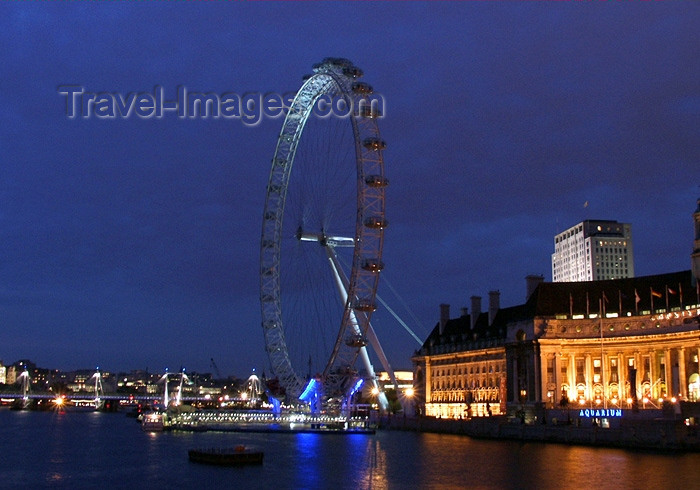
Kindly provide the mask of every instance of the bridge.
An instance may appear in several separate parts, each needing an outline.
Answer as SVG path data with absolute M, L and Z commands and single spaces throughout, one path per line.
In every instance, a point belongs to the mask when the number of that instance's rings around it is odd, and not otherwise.
M 162 376 L 159 382 L 164 382 L 164 391 L 160 394 L 141 395 L 129 394 L 105 394 L 103 389 L 101 373 L 98 369 L 89 380 L 94 380 L 94 389 L 90 392 L 84 392 L 60 394 L 47 392 L 39 393 L 30 393 L 30 383 L 29 374 L 26 370 L 18 377 L 18 381 L 21 385 L 22 393 L 6 393 L 0 394 L 0 402 L 16 404 L 21 403 L 23 408 L 27 408 L 34 402 L 51 401 L 58 407 L 72 403 L 87 407 L 93 404 L 96 410 L 106 406 L 113 410 L 122 405 L 136 405 L 140 403 L 147 403 L 154 404 L 161 403 L 166 407 L 172 402 L 178 405 L 184 402 L 204 402 L 211 401 L 211 396 L 182 396 L 184 384 L 190 382 L 184 372 L 178 373 L 179 381 L 179 387 L 175 395 L 171 397 L 169 390 L 170 377 L 176 374 L 167 372 Z
M 68 393 L 59 395 L 51 393 L 32 393 L 28 394 L 16 393 L 4 393 L 0 395 L 0 400 L 8 402 L 22 399 L 37 400 L 54 400 L 61 398 L 65 400 L 80 401 L 108 400 L 125 401 L 132 403 L 157 401 L 162 403 L 163 399 L 163 394 L 144 395 L 130 395 L 124 394 L 102 395 L 98 397 L 91 397 L 89 393 Z M 209 401 L 212 399 L 206 396 L 186 397 L 182 396 L 181 401 Z

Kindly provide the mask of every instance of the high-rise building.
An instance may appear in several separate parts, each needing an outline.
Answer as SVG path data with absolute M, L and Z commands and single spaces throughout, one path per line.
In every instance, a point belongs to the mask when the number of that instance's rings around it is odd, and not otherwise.
M 573 282 L 615 279 L 634 277 L 633 247 L 631 233 L 631 225 L 610 220 L 586 220 L 560 233 L 555 236 L 555 250 L 552 256 L 552 282 Z
M 697 207 L 694 213 L 694 228 L 695 232 L 693 252 L 691 255 L 692 267 L 693 275 L 696 286 L 698 292 L 698 296 L 700 296 L 700 285 L 697 285 L 697 282 L 700 281 L 700 198 L 697 201 Z

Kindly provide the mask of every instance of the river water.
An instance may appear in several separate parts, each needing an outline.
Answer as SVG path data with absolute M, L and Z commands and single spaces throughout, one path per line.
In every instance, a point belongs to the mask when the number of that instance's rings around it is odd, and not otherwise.
M 136 422 L 122 413 L 58 412 L 18 412 L 3 408 L 0 412 L 0 488 L 193 488 L 300 489 L 525 488 L 654 488 L 700 488 L 700 454 L 661 454 L 612 449 L 497 441 L 474 440 L 464 436 L 378 431 L 375 435 L 255 434 L 212 432 L 197 433 L 181 432 L 144 433 Z M 198 447 L 231 447 L 239 444 L 257 446 L 265 452 L 264 465 L 244 467 L 213 467 L 188 462 L 187 449 Z

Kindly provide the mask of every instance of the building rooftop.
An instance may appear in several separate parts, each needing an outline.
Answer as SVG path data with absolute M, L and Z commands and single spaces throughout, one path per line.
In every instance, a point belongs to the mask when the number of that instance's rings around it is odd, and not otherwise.
M 471 325 L 471 315 L 467 314 L 447 321 L 441 336 L 439 321 L 423 344 L 423 349 L 433 346 L 449 344 L 461 348 L 482 348 L 505 343 L 507 325 L 517 321 L 523 321 L 537 317 L 578 316 L 586 317 L 590 314 L 598 314 L 603 301 L 606 313 L 617 313 L 621 316 L 634 315 L 653 310 L 661 310 L 683 309 L 688 305 L 698 304 L 698 293 L 690 270 L 678 272 L 622 279 L 580 282 L 543 282 L 538 285 L 525 304 L 499 309 L 492 324 L 488 324 L 488 312 L 480 312 L 473 329 Z

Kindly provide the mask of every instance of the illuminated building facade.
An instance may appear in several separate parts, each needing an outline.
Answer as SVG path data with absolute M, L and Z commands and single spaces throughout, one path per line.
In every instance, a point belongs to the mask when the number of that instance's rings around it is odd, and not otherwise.
M 497 297 L 490 297 L 489 313 L 481 312 L 480 299 L 473 297 L 471 315 L 464 309 L 460 318 L 449 319 L 449 306 L 441 305 L 440 320 L 413 358 L 416 400 L 424 415 L 451 418 L 528 412 L 529 418 L 543 409 L 578 406 L 593 408 L 658 408 L 662 402 L 673 399 L 700 402 L 700 226 L 700 201 L 694 216 L 696 233 L 692 270 L 649 276 L 594 281 L 546 282 L 528 280 L 528 298 L 525 304 L 500 309 Z
M 505 329 L 492 321 L 499 307 L 499 293 L 491 291 L 489 312 L 481 312 L 481 297 L 473 296 L 471 300 L 472 308 L 471 315 L 465 307 L 460 318 L 449 319 L 449 305 L 440 305 L 440 320 L 422 347 L 413 358 L 414 368 L 414 384 L 416 401 L 420 411 L 424 415 L 447 418 L 464 418 L 472 416 L 498 415 L 505 412 L 506 386 Z
M 408 389 L 413 387 L 413 372 L 409 370 L 395 370 L 393 373 L 397 383 L 397 387 L 400 392 L 403 392 Z M 379 386 L 382 391 L 390 390 L 395 388 L 388 371 L 381 371 L 376 373 L 377 379 Z
M 627 406 L 641 402 L 657 406 L 660 399 L 675 397 L 700 402 L 700 391 L 698 361 L 700 354 L 700 301 L 691 271 L 645 277 L 581 283 L 542 283 L 522 309 L 522 319 L 509 325 L 506 353 L 509 379 L 509 403 L 554 407 L 574 403 L 610 406 Z
M 486 313 L 477 314 L 476 324 L 471 325 L 471 315 L 439 322 L 422 347 L 413 357 L 415 388 L 426 415 L 453 418 L 504 413 L 523 409 L 552 408 L 574 404 L 630 407 L 632 403 L 657 408 L 660 399 L 675 397 L 690 401 L 700 401 L 700 303 L 697 286 L 690 271 L 617 280 L 561 283 L 540 283 L 525 304 L 498 310 L 490 322 Z
M 552 255 L 552 277 L 553 282 L 591 281 L 634 277 L 633 248 L 631 234 L 631 225 L 608 220 L 586 220 L 556 235 L 554 239 L 556 249 Z

